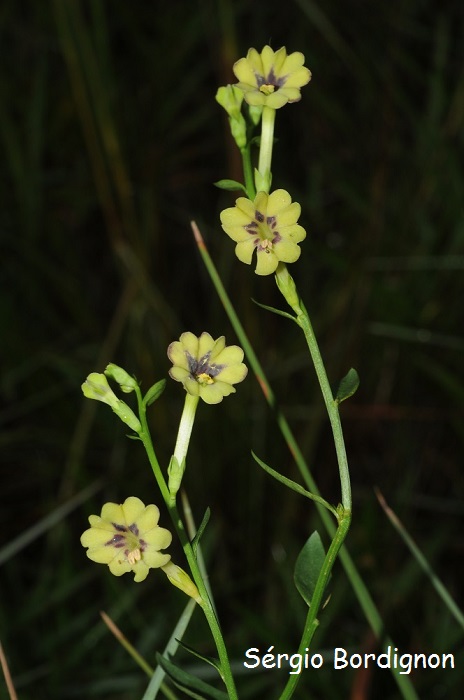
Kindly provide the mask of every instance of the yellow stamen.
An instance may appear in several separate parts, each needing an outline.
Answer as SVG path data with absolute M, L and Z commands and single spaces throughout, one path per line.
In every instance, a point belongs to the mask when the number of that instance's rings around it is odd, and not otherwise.
M 141 559 L 141 553 L 139 548 L 137 548 L 127 554 L 127 559 L 129 563 L 131 566 Z
M 272 94 L 275 90 L 275 86 L 271 84 L 262 84 L 259 89 L 263 94 L 268 95 Z
M 202 373 L 196 376 L 197 380 L 200 384 L 210 384 L 214 383 L 214 381 L 212 377 L 211 377 L 206 373 Z

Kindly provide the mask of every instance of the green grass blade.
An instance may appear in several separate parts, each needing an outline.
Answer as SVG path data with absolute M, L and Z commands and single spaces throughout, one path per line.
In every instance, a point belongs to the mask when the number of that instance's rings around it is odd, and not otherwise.
M 379 490 L 375 491 L 380 504 L 393 526 L 400 535 L 405 543 L 428 578 L 442 600 L 450 612 L 464 630 L 464 614 L 449 593 L 441 581 L 436 575 L 426 558 L 412 538 L 398 517 L 388 505 L 385 499 Z
M 68 501 L 57 508 L 19 535 L 0 550 L 0 566 L 11 558 L 42 535 L 60 522 L 75 509 L 94 495 L 102 486 L 103 482 L 100 479 L 84 489 L 79 493 Z
M 190 599 L 180 617 L 164 650 L 163 655 L 165 658 L 168 654 L 172 657 L 177 651 L 179 644 L 179 640 L 181 640 L 187 628 L 196 605 L 194 600 Z M 166 674 L 162 667 L 158 666 L 141 700 L 155 700 L 158 694 L 158 692 Z

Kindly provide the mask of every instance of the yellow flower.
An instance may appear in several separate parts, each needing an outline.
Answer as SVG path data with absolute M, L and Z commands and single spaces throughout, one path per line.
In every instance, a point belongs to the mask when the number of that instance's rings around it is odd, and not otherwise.
M 241 197 L 236 200 L 236 206 L 223 211 L 220 216 L 223 230 L 237 243 L 235 252 L 240 261 L 250 265 L 255 248 L 257 252 L 257 261 L 256 274 L 261 275 L 272 274 L 277 268 L 279 262 L 290 263 L 294 262 L 299 258 L 301 250 L 298 244 L 307 236 L 304 228 L 296 223 L 300 215 L 301 207 L 297 202 L 293 202 L 288 192 L 280 188 L 269 195 L 260 191 L 253 202 L 247 198 Z
M 247 373 L 247 368 L 242 362 L 244 354 L 242 349 L 237 346 L 226 346 L 224 335 L 215 341 L 209 333 L 203 332 L 199 338 L 190 332 L 185 332 L 180 336 L 180 340 L 171 343 L 168 349 L 168 356 L 174 366 L 170 369 L 169 374 L 174 380 L 182 382 L 183 386 L 190 395 L 200 397 L 208 404 L 215 404 L 221 402 L 223 398 L 236 391 L 232 385 L 243 381 Z
M 287 55 L 285 46 L 274 52 L 269 46 L 265 46 L 260 54 L 252 47 L 248 52 L 246 58 L 242 58 L 234 64 L 233 71 L 240 82 L 236 85 L 244 92 L 244 98 L 249 105 L 256 106 L 267 106 L 277 110 L 288 102 L 295 102 L 301 99 L 300 88 L 308 83 L 311 78 L 311 71 L 303 66 L 305 59 L 303 53 L 297 52 Z
M 128 497 L 123 504 L 107 503 L 102 507 L 101 516 L 91 515 L 89 521 L 91 528 L 82 533 L 81 542 L 84 547 L 88 548 L 87 555 L 91 560 L 108 565 L 112 574 L 119 576 L 130 571 L 134 572 L 136 582 L 144 581 L 150 568 L 164 567 L 171 559 L 170 555 L 159 551 L 171 545 L 172 535 L 168 530 L 158 526 L 159 510 L 154 504 L 146 506 L 138 497 Z

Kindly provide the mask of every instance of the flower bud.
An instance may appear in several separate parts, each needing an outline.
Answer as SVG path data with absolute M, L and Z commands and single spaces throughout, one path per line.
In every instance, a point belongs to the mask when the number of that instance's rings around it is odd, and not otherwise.
M 91 373 L 84 382 L 81 387 L 85 397 L 103 402 L 114 408 L 117 404 L 119 400 L 110 387 L 104 374 L 96 373 Z
M 121 389 L 124 393 L 130 393 L 139 385 L 135 378 L 130 375 L 122 368 L 115 364 L 111 363 L 107 365 L 104 373 L 108 377 L 114 379 L 119 385 Z
M 231 84 L 219 88 L 216 94 L 216 101 L 224 108 L 228 115 L 232 135 L 239 149 L 245 148 L 247 143 L 246 132 L 246 122 L 241 110 L 241 106 L 243 99 L 243 92 Z
M 85 397 L 108 404 L 120 419 L 133 430 L 138 433 L 141 431 L 142 427 L 140 422 L 130 407 L 116 396 L 110 387 L 104 374 L 96 373 L 91 373 L 81 387 Z
M 192 598 L 199 604 L 202 605 L 203 601 L 197 587 L 186 572 L 176 565 L 170 560 L 165 566 L 161 567 L 171 583 Z

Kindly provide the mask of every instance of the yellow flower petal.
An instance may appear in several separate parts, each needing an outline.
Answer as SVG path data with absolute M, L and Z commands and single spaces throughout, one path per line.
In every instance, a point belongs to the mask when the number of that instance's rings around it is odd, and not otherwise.
M 273 67 L 275 75 L 279 78 L 282 74 L 284 75 L 290 71 L 286 68 L 288 61 L 287 53 L 285 47 L 281 47 L 273 56 Z M 304 64 L 304 56 L 302 62 Z
M 87 557 L 96 563 L 107 564 L 109 565 L 112 560 L 120 554 L 116 554 L 114 548 L 110 547 L 105 547 L 103 546 L 101 547 L 92 548 L 87 551 Z
M 275 250 L 275 254 L 278 259 L 279 260 L 286 263 L 292 263 L 297 261 L 301 254 L 301 250 L 299 246 L 291 240 L 283 239 Z
M 231 346 L 224 347 L 216 357 L 215 360 L 218 364 L 230 365 L 234 365 L 242 362 L 244 355 L 243 349 L 238 346 L 233 345 Z
M 303 241 L 306 237 L 306 232 L 304 228 L 297 224 L 292 226 L 286 227 L 282 229 L 283 233 L 282 234 L 284 238 L 289 238 L 296 243 Z
M 188 362 L 186 353 L 185 348 L 182 343 L 178 341 L 174 341 L 169 345 L 168 350 L 168 356 L 171 361 L 177 366 L 183 367 L 186 370 L 188 370 Z
M 142 514 L 145 508 L 144 504 L 139 498 L 135 497 L 128 497 L 122 506 L 122 508 L 124 515 L 124 522 L 128 525 L 130 525 L 136 521 L 138 517 Z
M 111 531 L 114 529 L 112 523 L 102 519 L 100 516 L 92 515 L 87 519 L 92 527 L 97 527 L 104 530 Z
M 215 342 L 210 334 L 204 331 L 200 336 L 198 340 L 198 348 L 196 352 L 196 359 L 200 360 L 202 358 L 209 352 L 211 352 L 214 346 Z
M 137 516 L 136 521 L 137 526 L 140 531 L 146 533 L 154 529 L 157 531 L 163 529 L 158 527 L 158 523 L 160 515 L 160 512 L 158 507 L 152 504 L 151 504 L 143 508 L 145 509 Z M 146 534 L 143 538 L 146 539 Z M 165 532 L 170 532 L 166 530 Z
M 114 528 L 112 528 L 112 533 L 105 529 L 90 528 L 83 533 L 80 540 L 82 545 L 85 547 L 93 548 L 101 546 L 105 544 L 112 539 Z
M 134 579 L 135 582 L 141 582 L 146 579 L 149 572 L 149 568 L 159 568 L 159 565 L 152 566 L 147 562 L 141 560 L 132 566 L 132 570 L 135 574 Z
M 156 550 L 166 549 L 172 542 L 172 535 L 170 531 L 164 528 L 156 527 L 152 529 L 144 532 L 143 539 L 150 547 Z
M 279 225 L 279 229 L 282 229 L 283 227 L 294 226 L 298 220 L 301 213 L 301 209 L 300 205 L 296 201 L 287 207 L 282 209 L 278 213 Z M 269 211 L 268 209 L 268 215 L 272 215 Z
M 280 74 L 285 75 L 293 74 L 298 73 L 301 68 L 304 64 L 305 59 L 304 55 L 300 52 L 295 52 L 285 57 L 281 67 Z M 305 72 L 306 70 L 309 74 L 309 70 L 305 68 Z
M 218 376 L 218 381 L 221 381 L 223 383 L 237 383 L 243 380 L 246 376 L 248 371 L 246 366 L 244 364 L 240 364 L 233 367 L 226 367 Z
M 219 356 L 223 357 L 222 356 L 226 348 L 226 344 L 225 337 L 221 335 L 214 343 L 214 345 L 211 351 L 211 361 L 216 364 L 224 362 L 222 360 L 218 360 Z M 234 347 L 233 345 L 229 347 Z
M 244 98 L 247 103 L 251 106 L 256 107 L 260 107 L 266 105 L 270 106 L 275 109 L 279 108 L 281 106 L 287 102 L 287 100 L 278 105 L 274 104 L 270 104 L 270 98 L 278 93 L 272 93 L 274 95 L 266 96 L 258 90 L 254 90 L 246 85 L 243 89 L 241 82 L 237 86 L 244 90 Z M 274 99 L 273 103 L 281 102 L 280 97 L 278 100 Z
M 184 347 L 184 349 L 188 351 L 192 357 L 196 357 L 198 350 L 198 346 L 199 340 L 193 333 L 189 332 L 184 332 L 180 337 L 180 342 Z
M 267 203 L 267 208 L 266 212 L 267 216 L 274 216 L 279 214 L 280 210 L 288 207 L 291 203 L 291 197 L 287 191 L 282 189 L 278 189 L 271 193 L 268 198 Z
M 263 77 L 267 77 L 273 68 L 275 73 L 274 62 L 276 53 L 267 45 L 263 48 L 261 55 L 261 65 L 262 63 L 261 73 Z M 279 52 L 283 51 L 280 48 Z
M 131 566 L 127 560 L 123 559 L 121 554 L 120 558 L 116 557 L 111 560 L 108 565 L 111 573 L 116 576 L 120 576 L 131 571 Z
M 291 73 L 287 78 L 285 82 L 285 89 L 292 88 L 300 88 L 308 83 L 311 79 L 311 71 L 304 67 Z
M 256 86 L 256 77 L 253 69 L 252 64 L 248 57 L 239 60 L 235 63 L 233 67 L 233 71 L 238 80 L 243 83 L 251 86 L 254 85 Z
M 261 275 L 265 275 L 272 274 L 277 268 L 279 260 L 278 259 L 273 251 L 267 252 L 269 251 L 257 250 L 257 261 L 256 274 Z
M 183 367 L 173 366 L 169 371 L 170 376 L 175 380 L 182 382 L 189 377 L 190 373 L 188 369 L 184 369 Z M 170 358 L 172 362 L 173 361 L 171 356 Z
M 247 264 L 251 264 L 253 254 L 256 247 L 252 239 L 247 240 L 237 243 L 235 249 L 235 253 L 238 259 L 242 262 Z
M 171 559 L 170 555 L 165 554 L 154 550 L 148 549 L 144 554 L 144 561 L 148 567 L 153 568 L 159 568 L 166 565 Z
M 109 522 L 124 523 L 124 513 L 122 509 L 122 506 L 114 503 L 107 503 L 102 507 L 101 519 Z

